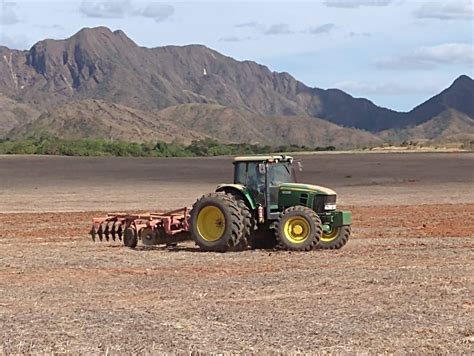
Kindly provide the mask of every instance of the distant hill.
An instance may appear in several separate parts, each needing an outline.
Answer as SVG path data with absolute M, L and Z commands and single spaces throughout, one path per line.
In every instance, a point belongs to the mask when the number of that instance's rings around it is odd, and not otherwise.
M 380 133 L 380 137 L 386 141 L 396 141 L 400 142 L 407 141 L 438 143 L 465 142 L 474 141 L 474 118 L 453 109 L 448 109 L 428 121 L 416 126 L 402 129 L 393 129 L 384 131 Z
M 416 107 L 406 115 L 405 126 L 415 125 L 423 123 L 441 114 L 447 110 L 453 109 L 459 113 L 467 115 L 469 117 L 474 118 L 474 80 L 464 74 L 454 81 L 451 86 L 422 104 Z
M 35 118 L 40 114 L 40 111 L 35 109 L 33 106 L 21 103 L 4 95 L 0 94 L 0 136 L 8 132 L 12 129 L 18 126 L 30 121 Z
M 84 100 L 63 105 L 44 113 L 36 120 L 19 126 L 10 132 L 9 138 L 16 139 L 47 133 L 63 138 L 74 139 L 85 137 L 115 139 L 143 142 L 158 141 L 170 142 L 175 141 L 188 144 L 193 140 L 212 138 L 224 142 L 234 143 L 245 142 L 254 144 L 277 145 L 288 144 L 296 142 L 300 145 L 315 146 L 323 146 L 336 145 L 342 148 L 353 147 L 357 145 L 372 145 L 382 143 L 381 139 L 370 133 L 356 129 L 344 128 L 320 119 L 304 117 L 265 117 L 248 111 L 229 108 L 215 104 L 184 104 L 170 107 L 157 112 L 147 112 L 99 100 Z
M 176 140 L 187 143 L 193 140 L 210 137 L 190 130 L 165 119 L 155 113 L 142 111 L 117 104 L 109 103 L 99 100 L 86 100 L 71 102 L 49 110 L 41 114 L 38 119 L 18 126 L 10 132 L 8 136 L 13 139 L 21 139 L 30 136 L 38 136 L 44 133 L 67 139 L 92 138 L 118 139 L 137 142 L 152 141 L 160 141 L 169 142 Z
M 377 106 L 367 99 L 353 97 L 339 89 L 310 88 L 287 73 L 272 72 L 266 67 L 251 61 L 237 61 L 204 46 L 198 45 L 145 48 L 137 45 L 121 31 L 113 32 L 104 27 L 83 29 L 68 39 L 40 41 L 28 51 L 19 51 L 0 46 L 0 102 L 3 114 L 0 118 L 0 135 L 14 136 L 34 134 L 39 130 L 49 130 L 56 134 L 76 137 L 99 136 L 145 141 L 165 137 L 187 141 L 195 137 L 210 137 L 222 140 L 253 142 L 275 142 L 318 145 L 323 142 L 346 146 L 358 146 L 381 141 L 374 135 L 385 130 L 406 128 L 425 123 L 451 109 L 472 118 L 474 114 L 474 80 L 462 75 L 446 90 L 405 114 Z M 10 135 L 7 131 L 16 127 Z

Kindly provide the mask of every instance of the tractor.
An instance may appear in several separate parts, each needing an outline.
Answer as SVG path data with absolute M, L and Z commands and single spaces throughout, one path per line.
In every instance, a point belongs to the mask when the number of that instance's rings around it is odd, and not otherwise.
M 338 249 L 346 244 L 350 236 L 352 219 L 351 211 L 336 210 L 336 191 L 316 185 L 296 183 L 296 176 L 292 156 L 263 156 L 235 157 L 234 162 L 234 184 L 220 184 L 214 193 L 203 195 L 193 206 L 190 214 L 189 229 L 194 240 L 201 249 L 207 251 L 219 251 L 240 250 L 250 248 L 277 248 L 286 250 L 307 251 L 317 248 L 324 249 Z
M 296 176 L 292 157 L 283 155 L 276 156 L 258 156 L 238 157 L 234 158 L 234 184 L 220 184 L 215 192 L 204 195 L 196 201 L 190 212 L 185 208 L 163 213 L 131 214 L 109 214 L 105 217 L 95 218 L 91 231 L 92 239 L 122 239 L 126 247 L 135 247 L 140 239 L 143 245 L 173 245 L 191 236 L 201 250 L 220 252 L 243 250 L 249 248 L 276 248 L 285 250 L 308 251 L 316 248 L 323 249 L 338 249 L 345 245 L 350 237 L 352 218 L 351 211 L 336 210 L 336 194 L 333 190 L 316 185 L 296 183 Z

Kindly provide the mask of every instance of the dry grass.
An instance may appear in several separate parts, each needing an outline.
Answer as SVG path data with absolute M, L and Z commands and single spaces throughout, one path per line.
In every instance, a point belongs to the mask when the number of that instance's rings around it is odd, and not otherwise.
M 341 251 L 316 251 L 308 253 L 293 253 L 273 251 L 251 251 L 224 254 L 200 253 L 190 241 L 171 251 L 161 247 L 130 250 L 117 243 L 94 244 L 84 235 L 92 213 L 65 214 L 33 214 L 24 226 L 17 224 L 2 234 L 2 258 L 0 262 L 0 337 L 3 353 L 54 352 L 87 353 L 222 352 L 295 353 L 300 352 L 355 353 L 470 353 L 473 349 L 474 325 L 472 321 L 473 225 L 467 225 L 466 235 L 438 237 L 441 230 L 420 228 L 416 219 L 407 220 L 403 228 L 393 231 L 398 219 L 389 207 L 378 217 L 367 217 L 365 208 L 354 208 L 356 223 L 352 241 Z M 442 226 L 451 224 L 449 216 L 456 215 L 458 207 L 452 206 L 444 209 L 447 214 L 436 214 Z M 19 223 L 25 214 L 0 214 L 0 223 L 4 226 L 9 222 Z M 440 206 L 404 207 L 425 214 L 441 211 Z M 472 215 L 474 205 L 462 207 Z

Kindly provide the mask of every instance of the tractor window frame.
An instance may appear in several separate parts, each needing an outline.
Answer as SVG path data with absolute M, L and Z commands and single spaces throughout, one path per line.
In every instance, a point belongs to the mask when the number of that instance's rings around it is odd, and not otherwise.
M 249 176 L 249 172 L 251 176 L 252 175 L 256 174 L 256 169 L 260 163 L 266 163 L 263 161 L 244 161 L 240 162 L 236 162 L 233 164 L 237 167 L 234 170 L 234 184 L 240 184 L 248 187 Z M 267 174 L 265 173 L 262 175 L 264 176 Z
M 234 184 L 237 184 L 246 185 L 247 179 L 247 172 L 248 168 L 247 166 L 247 162 L 235 162 L 234 165 L 235 165 L 234 174 Z M 243 179 L 243 180 L 240 179 L 244 178 Z
M 248 185 L 249 175 L 249 171 L 254 175 L 257 165 L 265 162 L 255 161 L 243 161 L 241 162 L 236 162 L 233 164 L 237 167 L 234 170 L 234 184 L 240 184 L 246 186 Z M 290 162 L 280 162 L 276 163 L 272 163 L 268 164 L 268 172 L 263 175 L 269 174 L 273 176 L 273 165 L 283 165 L 287 167 L 289 172 L 288 180 L 279 182 L 280 183 L 296 183 L 297 179 L 296 172 L 293 166 Z M 276 185 L 271 182 L 268 183 L 271 185 Z

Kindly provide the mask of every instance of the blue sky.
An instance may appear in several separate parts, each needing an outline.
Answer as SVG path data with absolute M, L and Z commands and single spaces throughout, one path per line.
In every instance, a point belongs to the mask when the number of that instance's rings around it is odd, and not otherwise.
M 45 38 L 59 39 L 69 37 L 83 27 L 106 26 L 113 30 L 121 29 L 140 46 L 154 47 L 171 44 L 181 45 L 199 43 L 240 60 L 247 59 L 256 61 L 276 71 L 289 73 L 309 86 L 324 88 L 340 88 L 357 97 L 367 97 L 379 105 L 402 111 L 407 111 L 450 85 L 455 78 L 462 74 L 474 75 L 474 0 L 426 1 L 392 0 L 329 0 L 298 2 L 252 1 L 220 1 L 216 2 L 184 1 L 153 2 L 130 0 L 108 1 L 47 1 L 1 0 L 0 13 L 0 44 L 17 49 L 28 49 L 36 42 Z

